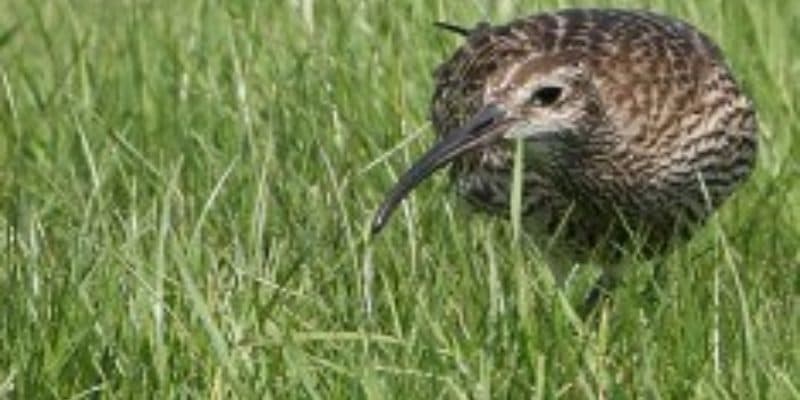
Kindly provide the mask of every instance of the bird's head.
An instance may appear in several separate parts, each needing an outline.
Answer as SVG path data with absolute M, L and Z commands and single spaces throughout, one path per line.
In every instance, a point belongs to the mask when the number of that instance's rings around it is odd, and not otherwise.
M 456 128 L 444 134 L 398 181 L 390 192 L 374 217 L 372 229 L 373 234 L 380 231 L 397 205 L 419 184 L 433 173 L 461 156 L 504 148 L 509 149 L 516 140 L 524 140 L 526 154 L 534 155 L 531 165 L 549 165 L 557 167 L 565 152 L 576 152 L 593 128 L 601 120 L 599 98 L 585 66 L 564 54 L 558 56 L 538 56 L 516 63 L 509 63 L 506 68 L 496 70 L 484 79 L 481 106 Z
M 558 57 L 552 58 L 532 58 L 526 62 L 510 65 L 506 70 L 497 72 L 489 77 L 485 86 L 484 101 L 485 107 L 495 108 L 499 110 L 491 128 L 481 132 L 487 139 L 478 141 L 484 145 L 507 143 L 522 138 L 533 152 L 545 156 L 548 152 L 557 151 L 559 146 L 577 144 L 585 133 L 597 120 L 599 103 L 587 70 L 581 63 L 562 60 Z M 447 140 L 450 135 L 446 135 L 443 140 Z

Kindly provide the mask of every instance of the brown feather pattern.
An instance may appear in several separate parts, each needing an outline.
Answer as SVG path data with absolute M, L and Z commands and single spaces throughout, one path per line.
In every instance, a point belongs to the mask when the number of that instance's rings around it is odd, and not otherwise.
M 495 27 L 484 23 L 468 31 L 463 44 L 435 72 L 435 89 L 431 106 L 431 121 L 440 138 L 445 137 L 485 106 L 488 98 L 502 98 L 533 76 L 545 76 L 558 68 L 574 66 L 579 72 L 572 76 L 570 95 L 582 99 L 571 125 L 577 139 L 554 144 L 545 162 L 526 164 L 523 193 L 524 213 L 551 232 L 564 222 L 566 239 L 590 249 L 609 240 L 624 240 L 628 227 L 643 232 L 647 246 L 660 250 L 675 237 L 685 237 L 692 226 L 704 221 L 749 175 L 754 166 L 757 142 L 756 115 L 751 101 L 743 94 L 718 48 L 705 34 L 677 19 L 644 11 L 586 9 L 572 9 L 534 15 Z M 508 209 L 513 159 L 509 140 L 472 150 L 455 159 L 450 171 L 460 193 L 480 209 L 503 213 Z

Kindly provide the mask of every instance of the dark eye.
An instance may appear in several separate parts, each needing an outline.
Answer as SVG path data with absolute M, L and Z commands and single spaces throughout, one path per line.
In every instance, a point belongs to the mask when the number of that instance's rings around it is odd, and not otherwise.
M 536 89 L 529 100 L 532 105 L 538 107 L 544 107 L 552 105 L 560 98 L 563 91 L 561 87 L 553 86 L 545 86 Z

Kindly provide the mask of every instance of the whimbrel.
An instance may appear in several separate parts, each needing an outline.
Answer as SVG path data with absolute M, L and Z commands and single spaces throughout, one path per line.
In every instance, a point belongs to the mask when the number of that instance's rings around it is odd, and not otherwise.
M 522 213 L 546 231 L 563 233 L 565 239 L 579 249 L 624 245 L 637 231 L 637 239 L 653 253 L 663 252 L 675 238 L 686 238 L 747 178 L 754 166 L 757 143 L 757 127 L 754 106 L 740 88 L 716 43 L 684 21 L 646 11 L 595 9 L 569 9 L 534 15 L 497 26 L 482 23 L 470 29 L 442 23 L 437 25 L 465 37 L 465 43 L 437 68 L 430 115 L 439 139 L 399 180 L 373 218 L 373 234 L 381 230 L 400 201 L 436 170 L 448 165 L 458 193 L 481 209 L 503 214 L 509 209 L 515 141 L 523 139 L 525 156 L 522 190 Z

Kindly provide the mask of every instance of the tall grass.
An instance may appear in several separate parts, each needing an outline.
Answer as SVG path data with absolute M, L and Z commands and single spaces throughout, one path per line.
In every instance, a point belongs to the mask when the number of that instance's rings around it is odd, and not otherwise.
M 800 123 L 798 118 L 800 62 L 800 3 L 780 1 L 478 1 L 274 1 L 8 0 L 0 4 L 0 305 L 0 397 L 21 398 L 526 398 L 800 398 Z M 758 107 L 761 129 L 758 169 L 750 181 L 694 239 L 664 260 L 666 273 L 656 300 L 639 295 L 653 268 L 649 260 L 629 260 L 626 285 L 616 292 L 614 307 L 590 327 L 574 318 L 571 295 L 552 284 L 536 240 L 515 240 L 510 222 L 466 212 L 440 177 L 418 190 L 379 239 L 368 239 L 369 216 L 392 181 L 433 138 L 426 119 L 432 68 L 456 47 L 459 39 L 432 29 L 430 22 L 441 19 L 469 25 L 481 19 L 495 21 L 556 7 L 597 4 L 650 8 L 688 19 L 718 40 Z

